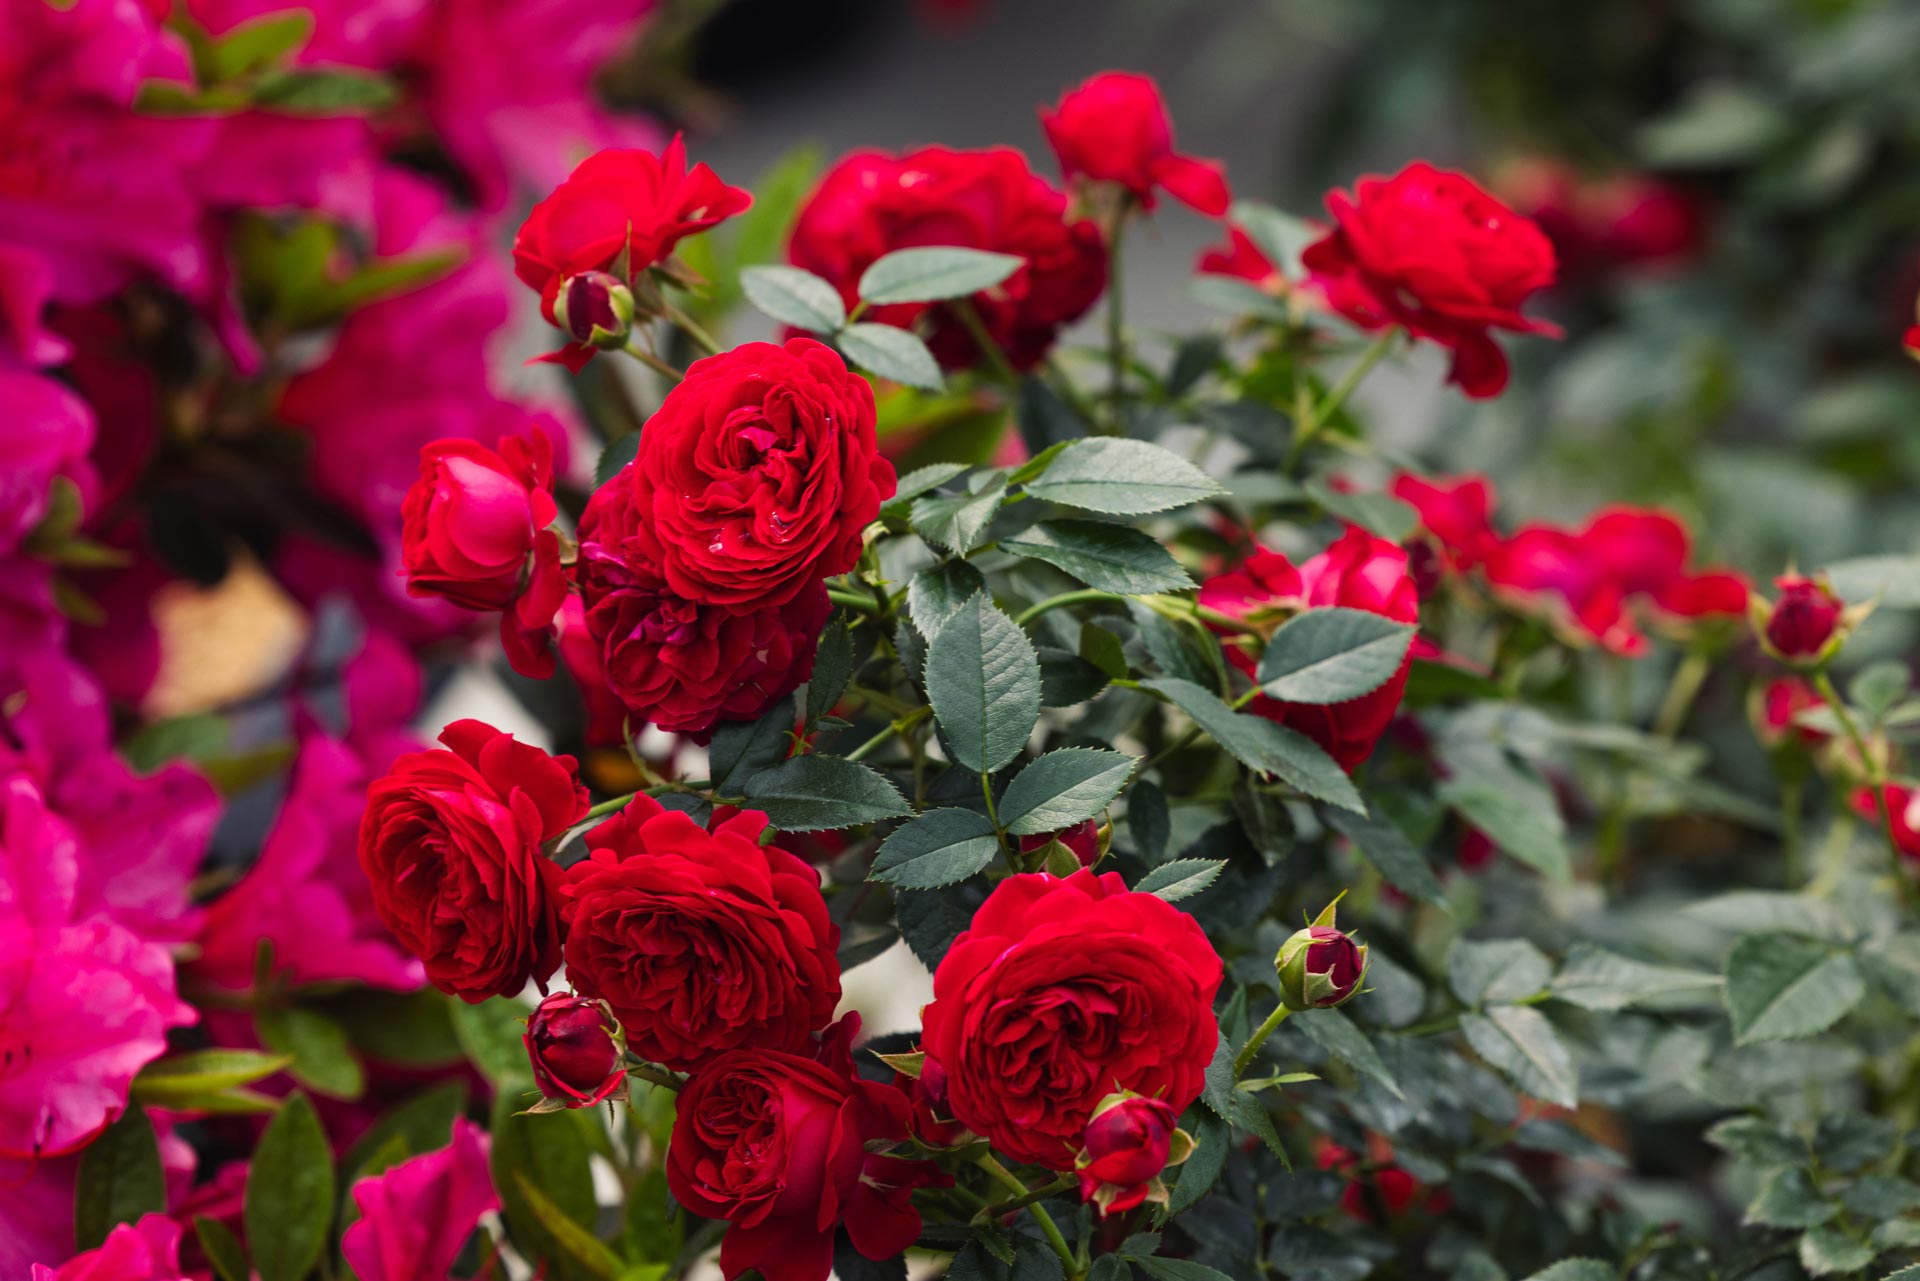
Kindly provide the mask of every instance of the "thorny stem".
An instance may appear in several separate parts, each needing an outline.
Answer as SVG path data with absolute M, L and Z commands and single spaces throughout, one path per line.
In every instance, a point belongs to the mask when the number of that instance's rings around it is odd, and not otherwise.
M 861 760 L 897 735 L 904 733 L 931 715 L 931 709 L 923 706 L 892 722 L 884 729 L 846 755 L 845 759 L 856 761 Z
M 1067 1175 L 1063 1175 L 1053 1182 L 1014 1198 L 985 1206 L 975 1216 L 976 1220 L 988 1221 L 1067 1191 L 1076 1186 L 1076 1179 Z
M 1292 1009 L 1283 1003 L 1278 1005 L 1236 1054 L 1233 1065 L 1234 1075 L 1236 1079 L 1243 1073 L 1253 1060 L 1259 1049 L 1272 1034 L 1292 1013 Z
M 1377 363 L 1390 351 L 1401 331 L 1397 326 L 1385 330 L 1346 372 L 1340 381 L 1309 412 L 1304 422 L 1298 422 L 1287 454 L 1285 470 L 1289 476 L 1293 473 L 1306 446 L 1313 439 Z
M 1122 236 L 1131 202 L 1130 197 L 1115 216 L 1109 246 L 1108 281 L 1107 338 L 1110 380 L 1109 392 L 1112 418 L 1110 434 L 1123 435 L 1124 380 L 1126 359 L 1122 278 Z
M 1026 1205 L 1070 1276 L 1076 1275 L 1078 1270 L 1075 1258 L 1064 1237 L 1051 1215 L 1037 1201 Z M 1029 1197 L 1030 1189 L 989 1152 L 983 1152 L 976 1160 L 976 1164 L 1017 1197 Z

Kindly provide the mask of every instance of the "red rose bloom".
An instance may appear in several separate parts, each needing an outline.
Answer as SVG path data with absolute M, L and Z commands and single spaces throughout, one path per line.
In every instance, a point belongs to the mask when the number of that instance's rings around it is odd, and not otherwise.
M 1491 523 L 1492 490 L 1484 478 L 1476 476 L 1453 479 L 1428 479 L 1405 473 L 1395 478 L 1388 492 L 1413 506 L 1420 516 L 1421 529 L 1439 549 L 1443 563 L 1453 571 L 1462 572 L 1480 566 L 1498 539 Z
M 1897 784 L 1889 784 L 1882 789 L 1893 838 L 1902 855 L 1910 861 L 1920 862 L 1920 789 Z M 1884 823 L 1880 805 L 1871 787 L 1862 787 L 1855 791 L 1852 798 L 1853 807 L 1860 816 L 1878 827 Z
M 1753 709 L 1756 733 L 1765 747 L 1776 748 L 1788 742 L 1790 735 L 1801 747 L 1816 748 L 1827 742 L 1830 736 L 1817 728 L 1796 723 L 1800 714 L 1825 705 L 1825 701 L 1811 683 L 1799 676 L 1785 676 L 1770 681 L 1761 692 Z
M 857 303 L 857 283 L 868 266 L 889 252 L 909 247 L 956 246 L 1017 255 L 1027 263 L 1000 284 L 970 296 L 983 324 L 1016 367 L 1027 369 L 1043 359 L 1060 329 L 1086 313 L 1106 285 L 1107 253 L 1099 228 L 1089 219 L 1068 220 L 1066 196 L 1031 171 L 1025 156 L 1010 147 L 964 152 L 933 146 L 898 157 L 874 151 L 852 153 L 829 171 L 799 213 L 789 245 L 790 262 L 832 282 L 849 308 Z M 908 329 L 927 316 L 929 345 L 946 368 L 978 365 L 983 356 L 962 321 L 943 303 L 901 303 L 868 309 L 863 319 Z
M 552 443 L 545 431 L 538 428 L 501 438 L 497 452 L 471 440 L 452 438 L 431 442 L 420 450 L 420 475 L 407 492 L 402 503 L 402 558 L 410 596 L 438 596 L 474 610 L 500 610 L 503 643 L 515 669 L 539 680 L 553 674 L 553 660 L 546 647 L 568 590 L 557 534 L 549 528 L 558 514 L 552 495 Z
M 721 1052 L 742 1047 L 792 1051 L 829 1022 L 840 996 L 837 928 L 829 919 L 816 870 L 789 852 L 759 843 L 767 818 L 757 811 L 737 811 L 706 831 L 685 813 L 666 810 L 653 799 L 637 794 L 624 809 L 586 834 L 590 855 L 565 875 L 566 961 L 569 978 L 581 994 L 606 1000 L 627 1031 L 630 1048 L 642 1057 L 677 1069 L 694 1068 Z
M 1052 110 L 1041 109 L 1040 121 L 1066 178 L 1118 183 L 1149 212 L 1156 206 L 1155 188 L 1163 188 L 1176 199 L 1206 216 L 1224 216 L 1231 199 L 1221 164 L 1216 161 L 1201 160 L 1174 153 L 1171 124 L 1157 85 L 1148 75 L 1105 71 L 1065 94 Z
M 1236 570 L 1213 577 L 1201 586 L 1198 602 L 1209 609 L 1258 625 L 1261 635 L 1229 634 L 1223 639 L 1228 662 L 1250 677 L 1256 672 L 1266 637 L 1293 611 L 1333 605 L 1366 610 L 1409 624 L 1418 620 L 1419 597 L 1404 550 L 1355 527 L 1323 552 L 1296 568 L 1285 556 L 1260 548 Z M 1394 676 L 1376 690 L 1350 701 L 1327 705 L 1287 704 L 1260 694 L 1246 709 L 1303 733 L 1321 745 L 1348 772 L 1368 757 L 1398 708 L 1410 671 L 1411 653 Z
M 779 606 L 818 588 L 819 579 L 853 569 L 859 558 L 863 531 L 897 487 L 893 465 L 878 453 L 873 389 L 830 348 L 810 338 L 794 338 L 783 346 L 754 342 L 696 362 L 644 427 L 635 461 L 613 484 L 630 489 L 632 543 L 678 597 L 744 614 Z
M 1096 1105 L 1118 1089 L 1158 1098 L 1180 1113 L 1197 1097 L 1219 1036 L 1211 1004 L 1222 978 L 1221 961 L 1194 918 L 1152 895 L 1129 891 L 1118 874 L 1081 871 L 1063 880 L 1041 872 L 1011 876 L 994 889 L 939 965 L 934 982 L 935 1000 L 923 1010 L 923 1045 L 928 1058 L 944 1070 L 948 1106 L 954 1118 L 1011 1157 L 1062 1171 L 1070 1169 Z
M 623 250 L 629 251 L 628 280 L 669 256 L 681 238 L 703 231 L 751 206 L 751 194 L 726 185 L 703 163 L 688 170 L 683 140 L 677 135 L 661 155 L 638 149 L 605 149 L 587 158 L 545 199 L 536 204 L 516 235 L 513 251 L 516 276 L 541 294 L 543 316 L 556 325 L 555 301 L 564 280 L 578 273 L 613 269 Z
M 1227 245 L 1203 250 L 1196 261 L 1196 273 L 1203 275 L 1217 275 L 1240 279 L 1273 293 L 1283 292 L 1286 282 L 1279 268 L 1239 225 L 1229 224 Z
M 358 858 L 372 886 L 374 905 L 382 921 L 408 951 L 421 959 L 434 985 L 471 1003 L 519 992 L 530 979 L 543 983 L 559 965 L 561 937 L 557 895 L 562 872 L 541 848 L 583 817 L 589 805 L 572 757 L 550 755 L 478 721 L 461 719 L 439 735 L 446 747 L 403 755 L 369 788 L 358 839 Z
M 1765 626 L 1766 640 L 1776 653 L 1788 659 L 1807 659 L 1816 656 L 1827 646 L 1840 622 L 1845 605 L 1824 580 L 1785 574 L 1774 581 L 1782 596 L 1774 603 Z
M 1322 1136 L 1315 1144 L 1317 1168 L 1345 1175 L 1349 1180 L 1342 1194 L 1341 1207 L 1347 1215 L 1362 1222 L 1376 1222 L 1378 1210 L 1395 1219 L 1420 1205 L 1432 1213 L 1441 1213 L 1451 1206 L 1450 1195 L 1443 1189 L 1429 1193 L 1409 1172 L 1393 1163 L 1393 1147 L 1384 1137 L 1371 1133 L 1367 1138 L 1367 1156 L 1364 1164 L 1361 1155 Z
M 576 567 L 588 630 L 600 656 L 597 673 L 611 692 L 636 716 L 667 730 L 704 739 L 720 721 L 754 719 L 811 675 L 820 633 L 833 609 L 823 584 L 815 580 L 786 602 L 741 612 L 676 596 L 648 558 L 634 506 L 631 479 L 624 474 L 593 494 L 579 524 L 579 556 Z
M 562 993 L 553 993 L 542 1000 L 528 1020 L 523 1040 L 537 1085 L 543 1097 L 574 1107 L 593 1105 L 612 1095 L 625 1081 L 623 1054 L 617 1035 L 619 1030 L 605 1002 Z
M 1536 225 L 1506 207 L 1465 176 L 1416 161 L 1391 178 L 1362 178 L 1351 196 L 1337 189 L 1326 196 L 1335 227 L 1304 251 L 1302 261 L 1332 308 L 1363 329 L 1379 330 L 1395 324 L 1448 348 L 1453 355 L 1450 379 L 1472 398 L 1494 397 L 1505 387 L 1509 374 L 1507 359 L 1489 334 L 1493 328 L 1558 337 L 1559 327 L 1523 316 L 1519 309 L 1529 296 L 1555 281 L 1553 246 Z
M 869 1259 L 888 1260 L 915 1243 L 922 1223 L 910 1200 L 914 1187 L 951 1185 L 935 1166 L 868 1151 L 868 1144 L 908 1138 L 908 1102 L 896 1087 L 862 1080 L 853 1069 L 849 1048 L 860 1023 L 851 1013 L 826 1032 L 820 1043 L 796 1054 L 761 1048 L 735 1050 L 712 1060 L 677 1096 L 675 1124 L 666 1159 L 667 1181 L 675 1201 L 697 1215 L 729 1221 L 719 1261 L 727 1281 L 756 1268 L 767 1281 L 825 1281 L 832 1268 L 834 1228 L 843 1223 L 855 1249 Z

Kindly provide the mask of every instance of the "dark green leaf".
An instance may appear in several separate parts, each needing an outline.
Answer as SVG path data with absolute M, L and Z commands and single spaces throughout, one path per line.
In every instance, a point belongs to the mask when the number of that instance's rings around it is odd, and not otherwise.
M 523 1171 L 516 1171 L 516 1185 L 527 1208 L 556 1246 L 568 1255 L 590 1276 L 610 1281 L 619 1276 L 623 1266 L 619 1256 L 547 1196 Z
M 1552 793 L 1546 785 L 1515 770 L 1503 769 L 1471 774 L 1459 774 L 1446 780 L 1438 790 L 1439 798 L 1460 813 L 1467 822 L 1484 832 L 1502 851 L 1559 881 L 1571 879 L 1571 858 L 1565 843 L 1565 825 Z
M 906 815 L 912 812 L 892 782 L 864 764 L 836 757 L 809 755 L 792 758 L 749 777 L 741 790 L 752 806 L 765 812 L 774 826 L 786 831 L 834 830 Z
M 942 390 L 943 382 L 938 363 L 922 341 L 911 332 L 888 325 L 863 322 L 848 325 L 837 334 L 836 341 L 848 360 L 871 373 L 911 387 L 932 391 Z
M 1099 814 L 1120 792 L 1137 764 L 1136 758 L 1109 749 L 1065 748 L 1044 754 L 1024 767 L 1007 787 L 998 807 L 998 815 L 1006 830 L 1017 835 L 1036 835 L 1059 831 Z
M 1137 892 L 1151 893 L 1167 901 L 1177 901 L 1201 892 L 1213 884 L 1226 864 L 1223 860 L 1193 859 L 1178 859 L 1160 865 L 1147 873 L 1133 888 Z
M 1804 1167 L 1792 1166 L 1775 1171 L 1767 1180 L 1745 1214 L 1746 1223 L 1783 1228 L 1805 1228 L 1821 1224 L 1834 1217 L 1839 1207 L 1821 1193 Z
M 214 1272 L 219 1281 L 248 1281 L 249 1273 L 244 1248 L 231 1229 L 224 1222 L 201 1215 L 196 1215 L 193 1222 L 196 1237 Z
M 1454 942 L 1447 956 L 1448 982 L 1461 1001 L 1471 1006 L 1487 1003 L 1508 1002 L 1532 996 L 1546 985 L 1552 973 L 1552 963 L 1533 944 L 1522 939 L 1506 939 L 1483 942 L 1461 939 Z
M 894 896 L 896 917 L 903 937 L 915 955 L 929 971 L 935 970 L 953 942 L 971 924 L 972 906 L 951 889 L 931 892 L 899 891 Z
M 881 845 L 868 878 L 911 890 L 936 889 L 959 882 L 988 866 L 1000 849 L 993 824 L 983 815 L 963 809 L 934 809 L 895 830 Z
M 518 1092 L 503 1091 L 495 1098 L 490 1127 L 492 1142 L 489 1164 L 493 1182 L 501 1197 L 508 1235 L 534 1268 L 549 1277 L 577 1278 L 595 1275 L 555 1236 L 525 1193 L 527 1185 L 537 1188 L 550 1207 L 575 1224 L 595 1221 L 597 1210 L 591 1165 L 594 1148 L 585 1127 L 602 1124 L 591 1112 L 519 1113 L 525 1102 Z
M 75 1179 L 74 1228 L 76 1248 L 83 1251 L 97 1248 L 116 1225 L 137 1222 L 145 1213 L 165 1214 L 168 1194 L 154 1130 L 143 1109 L 135 1103 L 82 1150 Z
M 1606 1261 L 1595 1258 L 1571 1258 L 1553 1264 L 1531 1275 L 1526 1281 L 1617 1281 L 1618 1269 Z
M 1308 495 L 1329 514 L 1364 528 L 1386 541 L 1398 543 L 1406 541 L 1419 526 L 1419 514 L 1410 504 L 1392 495 L 1380 493 L 1361 493 L 1341 491 L 1318 479 L 1307 482 L 1305 488 Z
M 1737 944 L 1727 960 L 1725 998 L 1737 1044 L 1804 1037 L 1827 1029 L 1865 996 L 1865 983 L 1852 956 L 1813 939 L 1751 934 Z
M 1157 679 L 1142 682 L 1143 686 L 1168 698 L 1234 757 L 1258 773 L 1276 776 L 1309 797 L 1362 814 L 1366 809 L 1347 774 L 1319 746 L 1301 734 L 1256 716 L 1236 712 L 1201 686 L 1180 679 Z
M 1131 1261 L 1155 1281 L 1235 1281 L 1230 1277 L 1214 1268 L 1192 1261 L 1154 1256 L 1136 1257 Z
M 1560 1106 L 1575 1107 L 1578 1103 L 1578 1075 L 1571 1056 L 1546 1018 L 1531 1007 L 1507 1005 L 1489 1008 L 1485 1014 L 1464 1015 L 1460 1026 L 1468 1042 L 1483 1059 L 1509 1077 L 1524 1092 Z
M 1042 672 L 1042 703 L 1044 707 L 1070 707 L 1091 700 L 1109 684 L 1109 675 L 1098 666 L 1077 654 L 1064 649 L 1043 645 L 1036 648 Z
M 963 556 L 981 546 L 986 531 L 1006 495 L 1006 480 L 1004 476 L 994 476 L 976 493 L 957 495 L 930 495 L 919 498 L 912 504 L 911 521 L 914 530 L 929 541 Z
M 1017 412 L 1021 437 L 1029 452 L 1037 456 L 1057 445 L 1087 435 L 1086 426 L 1073 409 L 1043 377 L 1028 374 L 1022 381 Z
M 811 724 L 830 714 L 840 701 L 857 666 L 851 629 L 845 620 L 829 625 L 821 637 L 806 693 L 806 719 Z
M 753 774 L 784 759 L 791 748 L 791 736 L 795 721 L 795 706 L 791 696 L 777 702 L 754 722 L 726 722 L 716 728 L 709 750 L 710 776 L 713 790 L 719 794 L 729 794 L 730 786 L 737 787 Z
M 1192 587 L 1192 580 L 1167 549 L 1151 536 L 1130 527 L 1085 520 L 1044 521 L 1019 534 L 1001 539 L 998 547 L 1009 554 L 1049 563 L 1099 590 L 1136 595 L 1183 590 Z
M 1615 1011 L 1672 994 L 1719 986 L 1719 976 L 1699 971 L 1647 964 L 1627 958 L 1590 944 L 1579 944 L 1570 952 L 1551 985 L 1555 998 L 1595 1011 Z
M 1133 439 L 1098 437 L 1069 441 L 1038 478 L 1027 482 L 1027 491 L 1035 497 L 1090 511 L 1116 515 L 1143 515 L 1167 510 L 1220 494 L 1219 485 L 1188 461 L 1159 446 Z
M 1126 814 L 1127 829 L 1136 853 L 1150 863 L 1156 863 L 1165 855 L 1171 832 L 1171 820 L 1165 795 L 1158 785 L 1149 780 L 1142 780 L 1129 791 Z
M 750 302 L 763 313 L 788 325 L 820 334 L 833 334 L 846 322 L 846 311 L 839 293 L 829 282 L 808 271 L 786 265 L 761 265 L 744 268 L 740 277 L 742 291 Z
M 1445 905 L 1444 890 L 1425 857 L 1397 825 L 1383 815 L 1363 815 L 1341 810 L 1330 810 L 1324 816 L 1329 825 L 1351 842 L 1355 848 L 1389 883 L 1415 899 L 1441 906 Z
M 1020 753 L 1038 719 L 1040 708 L 1040 674 L 1037 656 L 1025 633 L 981 594 L 957 609 L 930 642 L 926 674 L 927 695 L 956 762 L 977 773 L 990 773 L 1004 767 Z
M 964 560 L 948 560 L 921 570 L 915 574 L 909 585 L 908 602 L 913 618 L 927 635 L 936 637 L 947 620 L 973 597 L 986 590 L 985 579 L 976 567 Z
M 1260 662 L 1258 678 L 1267 695 L 1283 701 L 1316 705 L 1346 702 L 1373 692 L 1399 672 L 1416 629 L 1370 611 L 1341 607 L 1307 609 L 1287 621 L 1275 632 Z
M 872 263 L 861 276 L 858 287 L 859 298 L 874 305 L 936 301 L 964 297 L 999 284 L 1024 265 L 1025 260 L 1019 256 L 958 247 L 911 247 L 890 252 Z
M 1230 1146 L 1230 1134 L 1228 1125 L 1216 1117 L 1200 1114 L 1200 1119 L 1194 1128 L 1195 1147 L 1188 1159 L 1179 1169 L 1170 1197 L 1167 1214 L 1176 1215 L 1195 1205 L 1211 1191 L 1225 1165 Z
M 607 484 L 636 456 L 640 437 L 640 432 L 631 431 L 615 439 L 602 450 L 595 466 L 594 479 L 596 487 Z
M 1404 1096 L 1397 1082 L 1387 1068 L 1378 1051 L 1364 1033 L 1339 1009 L 1311 1009 L 1297 1012 L 1289 1018 L 1288 1025 L 1296 1027 L 1323 1050 L 1346 1063 L 1355 1070 L 1377 1082 L 1397 1098 Z
M 317 1094 L 340 1100 L 357 1100 L 366 1088 L 365 1070 L 340 1023 L 317 1011 L 294 1005 L 257 1010 L 254 1027 L 265 1047 L 292 1059 L 287 1071 L 303 1085 Z
M 503 1090 L 528 1088 L 531 1084 L 531 1069 L 524 1043 L 525 1020 L 531 1012 L 527 1006 L 511 998 L 497 997 L 478 1004 L 459 1002 L 450 1007 L 455 1033 L 468 1058 L 487 1080 Z
M 1801 1236 L 1797 1252 L 1802 1266 L 1815 1277 L 1859 1272 L 1873 1262 L 1878 1252 L 1872 1246 L 1862 1243 L 1840 1229 L 1822 1226 L 1811 1229 Z
M 326 1245 L 334 1207 L 335 1175 L 331 1150 L 314 1108 L 304 1094 L 295 1093 L 288 1098 L 265 1129 L 253 1155 L 245 1187 L 243 1215 L 252 1266 L 261 1281 L 302 1281 L 319 1261 Z

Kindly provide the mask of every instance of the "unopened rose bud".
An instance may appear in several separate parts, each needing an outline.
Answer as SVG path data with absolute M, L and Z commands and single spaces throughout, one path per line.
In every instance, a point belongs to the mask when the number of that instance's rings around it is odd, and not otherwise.
M 524 1040 L 537 1085 L 544 1097 L 569 1108 L 597 1104 L 617 1091 L 625 1081 L 623 1035 L 606 1002 L 557 992 L 541 1001 L 528 1022 Z
M 1799 723 L 1797 719 L 1802 713 L 1825 705 L 1825 701 L 1811 684 L 1797 676 L 1783 676 L 1768 683 L 1753 699 L 1752 714 L 1755 731 L 1763 745 L 1771 749 L 1795 743 L 1811 749 L 1828 742 L 1829 734 L 1817 728 Z
M 573 275 L 562 282 L 554 307 L 555 321 L 574 341 L 603 350 L 622 347 L 627 342 L 635 312 L 634 296 L 628 286 L 617 277 L 605 271 L 591 271 Z
M 1030 854 L 1046 849 L 1052 842 L 1057 842 L 1072 854 L 1082 868 L 1090 867 L 1099 861 L 1103 852 L 1099 825 L 1090 818 L 1073 827 L 1056 832 L 1020 838 L 1020 853 Z
M 1359 992 L 1367 968 L 1367 948 L 1333 925 L 1313 925 L 1297 931 L 1282 946 L 1274 960 L 1286 1007 L 1294 1011 L 1339 1006 Z
M 1797 575 L 1787 575 L 1776 579 L 1775 584 L 1781 593 L 1765 622 L 1764 633 L 1767 644 L 1780 657 L 1790 660 L 1811 660 L 1823 655 L 1841 627 L 1845 604 L 1823 580 Z
M 558 516 L 552 492 L 552 445 L 544 429 L 534 426 L 522 433 L 502 437 L 496 450 L 465 438 L 432 440 L 420 449 L 420 474 L 402 500 L 402 559 L 410 595 L 441 597 L 473 610 L 504 610 L 527 589 L 532 560 L 541 549 L 541 534 Z
M 1122 1092 L 1107 1096 L 1098 1104 L 1083 1135 L 1083 1146 L 1074 1163 L 1084 1201 L 1097 1203 L 1103 1216 L 1130 1210 L 1149 1200 L 1165 1205 L 1168 1194 L 1159 1177 L 1164 1170 L 1185 1160 L 1194 1147 L 1191 1138 L 1178 1128 L 1178 1114 L 1163 1100 Z

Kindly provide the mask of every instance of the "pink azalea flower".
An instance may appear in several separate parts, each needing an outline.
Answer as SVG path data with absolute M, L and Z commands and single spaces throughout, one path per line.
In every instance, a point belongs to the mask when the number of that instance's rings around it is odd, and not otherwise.
M 179 1260 L 182 1226 L 164 1215 L 148 1214 L 135 1223 L 117 1225 L 100 1247 L 84 1253 L 56 1268 L 36 1264 L 30 1274 L 31 1281 L 186 1281 Z
M 0 244 L 0 365 L 10 358 L 32 365 L 55 365 L 66 359 L 71 349 L 65 341 L 43 328 L 42 319 L 52 291 L 52 269 L 39 254 L 19 246 Z
M 0 554 L 12 549 L 33 530 L 47 512 L 50 484 L 57 475 L 86 477 L 86 457 L 94 437 L 94 419 L 87 405 L 62 383 L 34 372 L 0 363 L 0 405 L 6 405 L 6 428 L 0 432 Z
M 344 1235 L 341 1252 L 362 1281 L 430 1281 L 445 1277 L 481 1217 L 501 1206 L 488 1174 L 486 1134 L 464 1118 L 456 1120 L 449 1147 L 411 1159 L 378 1176 L 354 1183 L 352 1195 L 362 1217 Z
M 373 910 L 370 889 L 357 861 L 355 841 L 366 786 L 387 762 L 369 764 L 345 744 L 315 733 L 302 743 L 290 791 L 257 862 L 235 887 L 208 907 L 192 972 L 199 978 L 234 991 L 251 988 L 260 941 L 272 942 L 275 968 L 294 985 L 346 980 L 392 990 L 415 990 L 425 981 L 421 963 L 401 950 Z
M 80 871 L 78 844 L 70 828 L 44 806 L 38 789 L 17 776 L 0 786 L 0 1012 L 0 1151 L 0 1155 L 31 1158 L 65 1153 L 83 1145 L 125 1108 L 132 1076 L 164 1051 L 168 1029 L 192 1024 L 196 1013 L 176 997 L 172 960 L 163 946 L 143 940 L 104 915 L 79 917 L 75 910 Z
M 16 1160 L 0 1159 L 0 1281 L 28 1281 L 34 1265 L 64 1261 L 74 1250 L 74 1203 L 78 1156 Z

